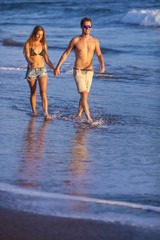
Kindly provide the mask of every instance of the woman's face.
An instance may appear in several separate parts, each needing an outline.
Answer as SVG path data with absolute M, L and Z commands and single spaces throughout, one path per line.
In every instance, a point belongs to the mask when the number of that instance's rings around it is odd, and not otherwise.
M 36 34 L 35 39 L 36 41 L 40 41 L 43 37 L 43 31 L 39 30 Z

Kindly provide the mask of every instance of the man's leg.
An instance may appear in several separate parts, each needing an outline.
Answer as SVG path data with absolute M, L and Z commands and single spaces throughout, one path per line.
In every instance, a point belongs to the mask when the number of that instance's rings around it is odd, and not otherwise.
M 78 112 L 77 116 L 80 117 L 82 117 L 83 108 L 82 101 L 82 96 L 79 101 L 79 105 Z
M 92 118 L 90 116 L 89 108 L 87 100 L 88 98 L 88 93 L 89 92 L 85 91 L 80 93 L 81 95 L 80 104 L 78 113 L 82 113 L 80 112 L 84 110 L 85 116 L 86 114 L 87 119 L 89 122 L 93 122 Z

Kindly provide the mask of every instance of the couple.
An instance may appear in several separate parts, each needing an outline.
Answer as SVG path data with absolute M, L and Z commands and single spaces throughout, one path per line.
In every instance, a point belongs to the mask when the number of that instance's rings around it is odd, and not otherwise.
M 71 51 L 74 49 L 75 55 L 75 62 L 74 66 L 73 73 L 77 87 L 77 89 L 81 96 L 79 102 L 78 117 L 81 117 L 83 110 L 89 123 L 92 123 L 93 121 L 90 115 L 89 109 L 87 101 L 90 88 L 92 82 L 93 72 L 92 59 L 95 50 L 100 66 L 100 73 L 104 73 L 105 69 L 103 57 L 100 49 L 99 42 L 96 38 L 89 36 L 92 28 L 92 20 L 86 17 L 81 20 L 81 24 L 82 34 L 79 36 L 72 39 L 69 44 L 67 48 L 60 59 L 56 67 L 55 68 L 50 60 L 49 60 L 47 52 L 47 47 L 45 37 L 45 33 L 44 29 L 40 26 L 36 26 L 28 39 L 25 44 L 24 49 L 25 58 L 28 63 L 26 78 L 29 84 L 31 93 L 30 100 L 33 112 L 33 115 L 36 115 L 36 94 L 37 90 L 36 85 L 38 79 L 39 84 L 43 110 L 44 112 L 45 120 L 50 120 L 51 118 L 48 113 L 48 105 L 46 93 L 47 83 L 47 72 L 45 66 L 44 59 L 48 66 L 54 70 L 55 77 L 60 74 L 60 67 L 66 59 Z

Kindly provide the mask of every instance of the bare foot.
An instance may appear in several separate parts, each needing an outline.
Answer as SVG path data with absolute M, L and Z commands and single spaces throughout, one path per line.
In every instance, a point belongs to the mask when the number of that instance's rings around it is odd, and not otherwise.
M 52 117 L 48 115 L 45 115 L 44 120 L 45 118 L 45 122 L 46 121 L 52 120 Z
M 77 117 L 82 118 L 82 116 L 79 112 L 77 115 Z
M 36 112 L 32 112 L 31 115 L 32 117 L 36 117 L 38 114 Z
M 92 125 L 93 126 L 97 126 L 98 124 L 98 122 L 94 122 L 91 118 L 89 121 L 88 119 L 88 123 Z
M 98 124 L 98 122 L 92 122 L 91 125 L 93 126 L 97 126 Z
M 92 118 L 90 118 L 87 120 L 89 121 L 87 122 L 92 124 L 93 122 Z

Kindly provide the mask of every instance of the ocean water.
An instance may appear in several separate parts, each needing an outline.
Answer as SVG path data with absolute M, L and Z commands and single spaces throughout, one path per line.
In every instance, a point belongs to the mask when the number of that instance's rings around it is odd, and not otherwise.
M 0 53 L 0 137 L 1 141 L 0 152 L 0 205 L 6 207 L 50 215 L 65 216 L 100 220 L 140 226 L 146 229 L 155 229 L 159 231 L 160 213 L 160 103 L 160 1 L 152 0 L 120 1 L 116 0 L 82 1 L 63 0 L 59 1 L 50 1 L 4 0 L 0 5 Z M 90 17 L 93 21 L 93 27 L 91 35 L 99 39 L 100 44 L 104 58 L 106 69 L 105 74 L 99 74 L 99 64 L 95 54 L 93 61 L 94 71 L 93 81 L 88 101 L 92 118 L 99 124 L 95 127 L 90 126 L 85 119 L 77 120 L 76 116 L 79 98 L 72 74 L 72 70 L 74 62 L 74 52 L 71 53 L 61 68 L 61 75 L 55 78 L 51 70 L 47 67 L 49 76 L 47 92 L 49 107 L 49 112 L 54 120 L 50 122 L 44 122 L 39 94 L 37 92 L 37 107 L 38 117 L 32 119 L 29 98 L 29 90 L 28 83 L 24 80 L 27 64 L 23 55 L 23 45 L 36 24 L 40 24 L 45 28 L 49 57 L 55 66 L 71 39 L 81 33 L 80 20 L 86 16 Z

